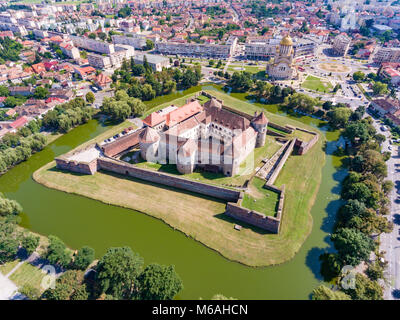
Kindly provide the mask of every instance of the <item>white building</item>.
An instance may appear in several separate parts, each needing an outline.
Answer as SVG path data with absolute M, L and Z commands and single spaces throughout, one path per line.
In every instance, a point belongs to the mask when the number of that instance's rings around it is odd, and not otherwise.
M 113 44 L 106 43 L 101 41 L 90 39 L 86 37 L 75 36 L 71 35 L 70 37 L 75 47 L 83 48 L 87 50 L 101 53 L 110 54 L 115 52 Z
M 229 58 L 233 53 L 237 42 L 234 41 L 228 44 L 211 44 L 209 43 L 205 44 L 191 43 L 169 42 L 161 42 L 157 41 L 155 45 L 156 51 L 163 54 L 179 55 L 186 56 L 196 56 L 207 57 L 220 58 L 224 59 Z

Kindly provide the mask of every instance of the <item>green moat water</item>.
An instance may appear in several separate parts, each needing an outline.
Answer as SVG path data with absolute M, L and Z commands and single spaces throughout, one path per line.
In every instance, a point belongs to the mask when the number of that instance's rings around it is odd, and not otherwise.
M 184 283 L 184 289 L 177 298 L 186 299 L 210 298 L 214 294 L 219 293 L 241 299 L 308 299 L 311 291 L 320 281 L 318 256 L 324 250 L 331 247 L 328 241 L 338 203 L 339 184 L 346 172 L 339 168 L 340 160 L 330 154 L 335 149 L 335 141 L 338 136 L 338 132 L 325 132 L 328 140 L 326 162 L 322 170 L 322 182 L 312 211 L 313 221 L 313 230 L 294 259 L 281 265 L 262 268 L 250 268 L 237 263 L 231 262 L 212 250 L 176 231 L 157 219 L 134 211 L 105 204 L 80 196 L 68 194 L 42 186 L 32 180 L 33 172 L 60 155 L 105 131 L 109 127 L 102 126 L 97 120 L 93 120 L 73 130 L 56 140 L 40 152 L 34 155 L 27 161 L 18 165 L 0 178 L 0 189 L 7 197 L 18 200 L 24 208 L 21 225 L 44 235 L 54 234 L 61 238 L 72 248 L 78 248 L 86 244 L 96 249 L 97 256 L 101 256 L 109 246 L 129 246 L 144 257 L 146 263 L 174 264 Z M 297 120 L 317 127 L 321 125 L 321 121 L 308 117 L 302 117 Z M 197 90 L 192 88 L 189 92 L 179 93 L 158 99 L 159 104 Z M 267 110 L 274 113 L 283 113 L 273 106 L 266 106 Z M 240 99 L 244 96 L 234 94 Z

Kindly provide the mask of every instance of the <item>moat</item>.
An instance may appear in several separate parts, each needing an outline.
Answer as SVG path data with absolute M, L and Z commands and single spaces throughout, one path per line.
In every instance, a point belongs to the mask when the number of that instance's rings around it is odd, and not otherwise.
M 97 256 L 102 255 L 108 247 L 127 245 L 142 255 L 147 263 L 174 264 L 184 283 L 184 289 L 178 298 L 197 299 L 201 297 L 206 299 L 217 293 L 242 299 L 307 299 L 311 291 L 320 280 L 318 255 L 326 248 L 331 248 L 327 241 L 332 226 L 335 212 L 339 205 L 338 200 L 339 182 L 344 177 L 345 171 L 339 168 L 340 162 L 338 158 L 331 155 L 335 147 L 335 140 L 338 136 L 337 132 L 325 132 L 328 141 L 325 165 L 322 170 L 322 182 L 311 213 L 313 217 L 313 230 L 294 259 L 281 265 L 263 268 L 251 268 L 229 261 L 217 253 L 152 217 L 130 210 L 104 204 L 94 200 L 49 189 L 33 181 L 32 176 L 33 172 L 60 155 L 109 129 L 94 119 L 87 124 L 77 128 L 53 142 L 41 152 L 33 156 L 26 162 L 20 164 L 0 178 L 0 191 L 10 198 L 18 200 L 23 205 L 22 225 L 34 231 L 45 235 L 52 234 L 59 236 L 72 248 L 78 248 L 85 244 L 95 248 Z M 321 125 L 321 121 L 309 117 L 295 118 L 316 128 Z M 177 98 L 184 93 L 178 93 L 167 97 L 159 98 L 151 102 L 151 106 Z M 270 112 L 284 114 L 275 107 L 265 107 Z M 245 98 L 241 94 L 234 94 L 238 98 Z M 185 93 L 195 92 L 198 88 Z

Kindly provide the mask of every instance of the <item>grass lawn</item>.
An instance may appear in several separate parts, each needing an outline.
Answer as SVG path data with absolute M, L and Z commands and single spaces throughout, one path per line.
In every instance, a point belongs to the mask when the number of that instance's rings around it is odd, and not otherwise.
M 268 216 L 275 216 L 277 211 L 277 207 L 279 200 L 279 193 L 263 188 L 266 181 L 257 177 L 254 177 L 249 187 L 249 191 L 245 193 L 242 203 L 242 206 L 249 209 L 262 213 Z
M 303 141 L 307 142 L 311 140 L 311 139 L 315 136 L 311 134 L 300 130 L 295 130 L 292 135 L 302 140 Z
M 4 264 L 0 266 L 0 271 L 3 275 L 7 275 L 20 261 L 18 258 L 17 260 L 11 261 Z
M 330 82 L 326 81 L 322 81 L 321 78 L 316 77 L 309 75 L 306 79 L 301 85 L 304 88 L 320 92 L 329 93 L 333 88 L 332 84 Z
M 46 275 L 41 269 L 26 262 L 25 262 L 8 278 L 12 281 L 19 287 L 20 287 L 26 284 L 30 285 L 40 290 L 41 291 L 43 291 L 41 287 L 41 282 L 44 276 Z
M 278 235 L 265 233 L 254 227 L 241 223 L 243 227 L 240 233 L 233 228 L 237 221 L 224 215 L 225 203 L 213 199 L 119 175 L 99 172 L 94 175 L 80 175 L 56 170 L 54 161 L 36 171 L 33 176 L 36 181 L 48 187 L 93 198 L 102 202 L 121 206 L 137 210 L 165 221 L 169 225 L 222 254 L 226 258 L 251 266 L 264 266 L 282 263 L 292 258 L 300 248 L 310 232 L 312 227 L 312 218 L 310 213 L 321 179 L 321 169 L 325 160 L 325 155 L 322 149 L 325 139 L 322 135 L 316 144 L 306 155 L 289 157 L 275 184 L 280 188 L 284 183 L 286 187 L 285 202 L 280 233 Z M 221 92 L 209 90 L 210 93 L 224 100 L 225 104 L 251 114 L 262 109 L 244 101 L 233 98 Z M 266 116 L 272 121 L 278 124 L 297 126 L 315 131 L 315 129 L 291 119 L 266 112 Z M 185 96 L 175 101 L 167 102 L 164 106 L 172 104 L 179 105 L 184 104 Z M 101 140 L 119 130 L 112 129 L 108 132 L 103 133 L 103 137 L 96 139 Z

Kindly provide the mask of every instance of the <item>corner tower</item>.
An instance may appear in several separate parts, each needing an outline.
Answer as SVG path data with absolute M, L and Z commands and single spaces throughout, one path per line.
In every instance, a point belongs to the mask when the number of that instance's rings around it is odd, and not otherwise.
M 140 153 L 143 160 L 151 162 L 156 162 L 156 157 L 158 149 L 160 139 L 160 135 L 158 134 L 156 130 L 150 127 L 146 127 L 140 134 L 139 137 Z
M 256 112 L 253 119 L 252 118 L 251 124 L 257 133 L 256 142 L 255 148 L 256 146 L 256 148 L 264 146 L 265 144 L 267 130 L 268 120 L 263 112 L 261 112 L 257 116 L 257 112 Z

